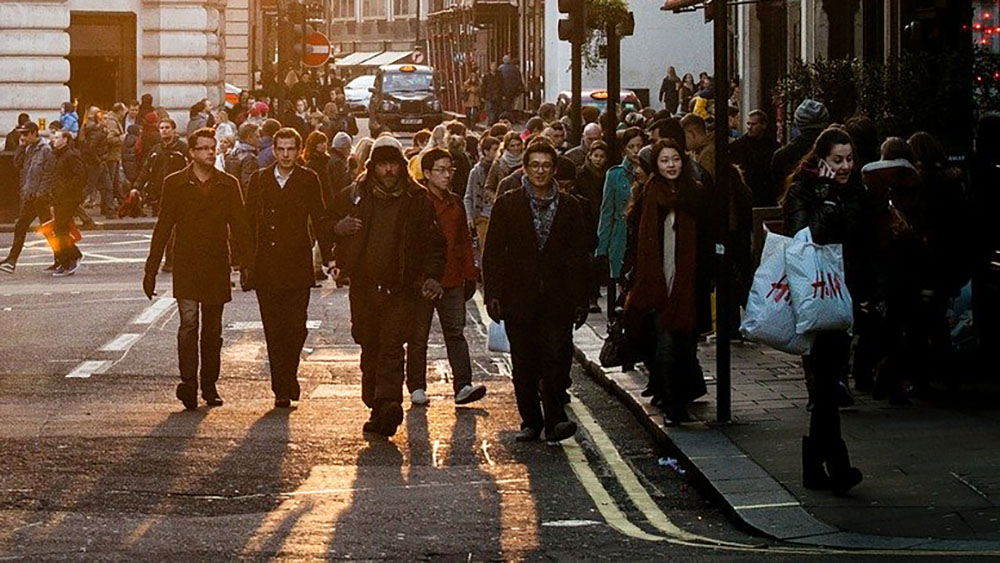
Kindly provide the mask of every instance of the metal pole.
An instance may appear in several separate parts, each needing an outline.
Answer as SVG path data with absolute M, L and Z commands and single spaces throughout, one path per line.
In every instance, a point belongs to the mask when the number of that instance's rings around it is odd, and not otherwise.
M 730 171 L 728 119 L 729 82 L 728 53 L 728 7 L 725 0 L 715 0 L 714 35 L 715 159 L 715 190 L 717 195 L 719 228 L 719 240 L 716 247 L 718 258 L 718 279 L 716 287 L 717 404 L 717 421 L 721 423 L 731 422 L 731 351 L 728 331 L 732 304 L 730 300 L 730 260 L 726 247 L 729 237 Z
M 571 111 L 570 115 L 571 121 L 571 129 L 570 136 L 571 144 L 575 146 L 580 143 L 582 131 L 581 96 L 582 82 L 582 41 L 576 40 L 571 43 L 572 54 L 571 69 Z
M 607 106 L 608 122 L 600 124 L 604 127 L 605 140 L 608 145 L 610 153 L 610 164 L 614 165 L 620 162 L 621 156 L 617 141 L 616 129 L 617 125 L 617 106 L 620 95 L 620 44 L 617 27 L 613 24 L 608 24 L 607 31 Z

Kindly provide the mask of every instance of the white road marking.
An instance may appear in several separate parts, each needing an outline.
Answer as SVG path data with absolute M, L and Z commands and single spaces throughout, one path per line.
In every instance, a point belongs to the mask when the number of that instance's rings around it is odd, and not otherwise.
M 68 378 L 88 378 L 92 375 L 102 373 L 112 366 L 112 362 L 104 360 L 99 361 L 93 360 L 89 360 L 81 363 L 68 374 L 65 376 Z
M 228 330 L 240 331 L 259 330 L 263 330 L 263 325 L 262 321 L 235 321 L 227 324 L 225 328 Z M 312 330 L 319 329 L 322 324 L 322 320 L 307 320 L 306 324 L 306 328 Z
M 175 305 L 176 299 L 163 297 L 158 299 L 143 312 L 133 320 L 131 324 L 152 324 L 169 309 Z
M 120 334 L 120 335 L 103 346 L 98 350 L 105 352 L 122 352 L 127 350 L 139 340 L 143 334 L 131 333 Z

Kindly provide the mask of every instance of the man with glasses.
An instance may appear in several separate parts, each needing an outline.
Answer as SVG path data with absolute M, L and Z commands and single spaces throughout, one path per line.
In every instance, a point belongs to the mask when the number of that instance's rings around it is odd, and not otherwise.
M 729 145 L 733 163 L 742 169 L 745 182 L 753 193 L 753 207 L 769 207 L 777 205 L 775 180 L 772 176 L 770 164 L 774 154 L 779 145 L 772 135 L 767 135 L 768 115 L 760 110 L 754 110 L 748 114 L 746 133 Z
M 576 425 L 567 418 L 562 397 L 570 366 L 563 359 L 574 325 L 578 328 L 585 322 L 588 310 L 588 270 L 589 256 L 586 237 L 580 236 L 585 227 L 583 212 L 573 196 L 560 192 L 554 177 L 558 156 L 555 149 L 545 140 L 530 143 L 523 156 L 525 173 L 521 188 L 507 192 L 498 198 L 492 210 L 483 261 L 484 287 L 488 314 L 496 322 L 504 321 L 510 343 L 516 401 L 522 421 L 517 441 L 533 441 L 539 439 L 544 428 L 548 442 L 557 442 L 575 435 Z
M 202 399 L 210 406 L 220 406 L 224 403 L 215 387 L 220 373 L 222 339 L 221 338 L 223 305 L 231 300 L 230 267 L 230 240 L 241 264 L 249 265 L 252 260 L 250 232 L 237 179 L 215 169 L 216 145 L 215 130 L 201 127 L 188 137 L 190 165 L 164 179 L 159 213 L 146 262 L 142 289 L 150 300 L 155 294 L 155 278 L 172 232 L 174 239 L 173 295 L 176 299 L 180 318 L 178 333 L 178 359 L 181 381 L 176 390 L 176 396 L 189 411 L 198 407 L 199 362 Z M 201 329 L 199 334 L 199 312 Z
M 437 299 L 415 296 L 413 307 L 413 331 L 408 342 L 406 360 L 406 383 L 411 395 L 411 405 L 422 405 L 428 402 L 426 392 L 427 346 L 433 315 L 436 309 L 441 325 L 453 378 L 454 401 L 457 406 L 480 400 L 486 393 L 485 385 L 472 383 L 472 371 L 468 345 L 464 335 L 466 311 L 465 304 L 474 294 L 479 274 L 474 261 L 471 235 L 467 225 L 465 211 L 459 196 L 449 191 L 455 170 L 450 152 L 434 147 L 420 158 L 428 199 L 433 207 L 446 242 L 446 257 L 444 273 L 441 279 L 442 293 Z

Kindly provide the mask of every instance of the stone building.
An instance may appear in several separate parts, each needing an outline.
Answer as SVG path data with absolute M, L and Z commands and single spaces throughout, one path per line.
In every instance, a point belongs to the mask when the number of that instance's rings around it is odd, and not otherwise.
M 189 107 L 199 99 L 221 100 L 223 96 L 226 16 L 226 0 L 42 0 L 20 1 L 0 0 L 0 135 L 5 135 L 15 123 L 18 112 L 28 112 L 32 118 L 56 119 L 62 102 L 76 100 L 80 109 L 94 104 L 107 109 L 114 101 L 127 101 L 147 92 L 153 96 L 155 105 L 165 107 L 181 128 L 186 125 Z

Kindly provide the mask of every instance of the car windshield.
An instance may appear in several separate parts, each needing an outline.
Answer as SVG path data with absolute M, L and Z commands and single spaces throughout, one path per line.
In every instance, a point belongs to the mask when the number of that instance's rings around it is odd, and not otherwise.
M 383 83 L 383 91 L 388 92 L 406 92 L 429 91 L 433 90 L 433 75 L 428 73 L 401 73 L 385 73 Z
M 351 90 L 366 90 L 374 85 L 375 75 L 363 75 L 355 78 L 348 82 L 344 89 Z

